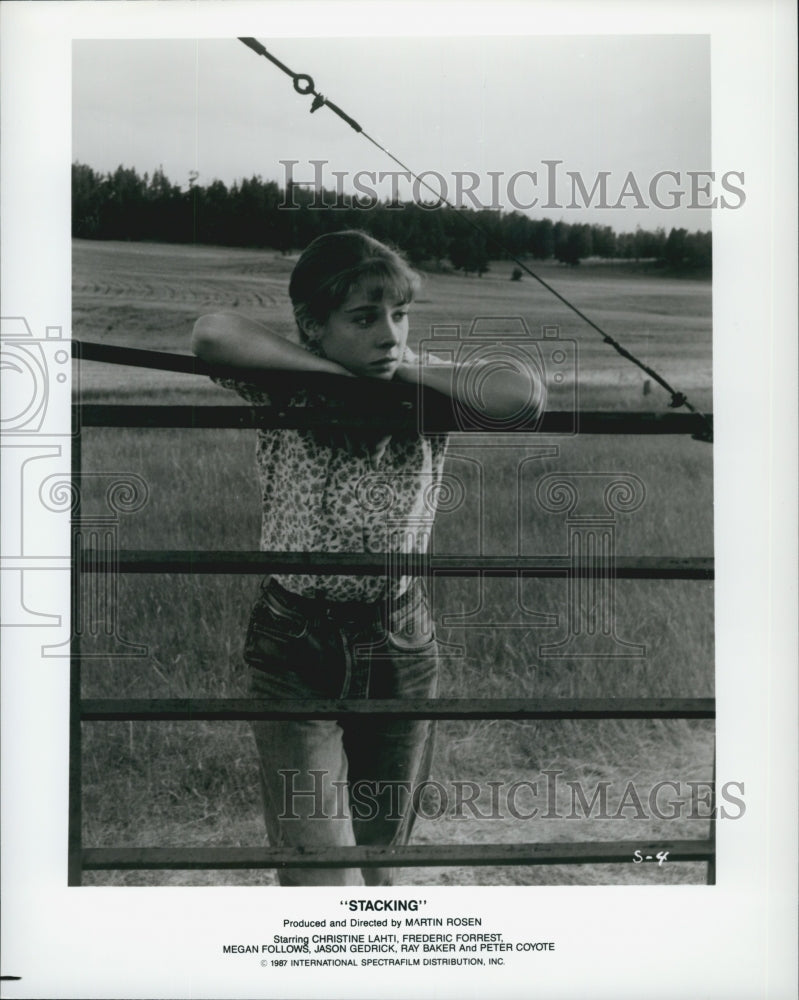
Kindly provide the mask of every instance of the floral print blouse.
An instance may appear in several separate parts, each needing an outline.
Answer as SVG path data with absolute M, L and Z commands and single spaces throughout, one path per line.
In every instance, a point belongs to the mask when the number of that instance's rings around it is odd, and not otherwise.
M 260 547 L 263 551 L 346 553 L 386 553 L 387 569 L 393 565 L 409 571 L 405 576 L 279 574 L 273 577 L 285 588 L 302 596 L 341 601 L 375 601 L 387 596 L 390 579 L 396 580 L 390 591 L 395 598 L 407 588 L 414 573 L 414 557 L 427 552 L 440 488 L 448 436 L 442 434 L 424 435 L 414 432 L 381 436 L 380 431 L 275 429 L 258 430 L 255 459 L 261 488 L 262 520 Z M 235 391 L 252 405 L 270 405 L 270 397 L 255 384 L 225 378 L 213 378 L 218 385 Z M 288 400 L 289 406 L 325 406 L 322 394 L 302 389 Z

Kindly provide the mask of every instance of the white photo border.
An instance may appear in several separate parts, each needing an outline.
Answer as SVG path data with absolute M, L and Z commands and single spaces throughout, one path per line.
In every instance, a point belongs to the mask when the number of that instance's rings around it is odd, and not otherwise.
M 711 35 L 713 167 L 745 171 L 747 204 L 736 212 L 714 213 L 714 390 L 715 450 L 717 778 L 745 783 L 746 816 L 733 823 L 719 822 L 716 887 L 426 888 L 423 896 L 449 913 L 479 913 L 498 928 L 529 928 L 559 943 L 557 953 L 532 965 L 488 970 L 491 995 L 558 997 L 657 997 L 792 998 L 796 988 L 796 287 L 796 12 L 786 0 L 769 5 L 750 0 L 685 3 L 498 3 L 489 4 L 409 3 L 357 3 L 177 3 L 9 3 L 2 5 L 2 315 L 24 316 L 37 335 L 50 328 L 70 329 L 70 67 L 72 38 L 278 36 L 302 34 L 391 34 L 401 17 L 405 33 L 435 34 L 486 33 L 485 24 L 514 25 L 515 33 L 636 33 L 703 33 Z M 332 891 L 220 888 L 67 889 L 66 881 L 69 661 L 41 659 L 39 631 L 32 628 L 4 631 L 2 727 L 3 975 L 22 977 L 2 983 L 4 997 L 157 997 L 455 996 L 483 986 L 479 970 L 344 971 L 309 970 L 279 981 L 222 959 L 221 943 L 250 940 L 277 906 L 288 916 L 330 912 Z M 68 618 L 68 573 L 42 571 L 36 599 Z M 59 533 L 41 542 L 60 560 L 70 552 L 67 521 Z M 69 474 L 69 437 L 43 441 L 57 452 Z

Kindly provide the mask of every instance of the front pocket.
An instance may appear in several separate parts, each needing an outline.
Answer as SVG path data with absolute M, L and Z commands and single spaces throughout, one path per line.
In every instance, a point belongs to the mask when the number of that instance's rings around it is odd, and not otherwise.
M 307 634 L 309 626 L 308 620 L 305 616 L 284 604 L 279 597 L 271 591 L 269 587 L 265 587 L 261 592 L 252 613 L 249 626 L 250 630 L 281 640 L 297 640 L 302 638 Z

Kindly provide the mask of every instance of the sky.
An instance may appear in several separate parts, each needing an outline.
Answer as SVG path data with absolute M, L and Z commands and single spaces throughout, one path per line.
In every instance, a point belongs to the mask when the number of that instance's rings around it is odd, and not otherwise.
M 449 199 L 458 197 L 458 171 L 478 175 L 462 181 L 479 204 L 522 209 L 532 216 L 609 225 L 618 231 L 679 226 L 692 230 L 711 228 L 706 196 L 692 196 L 687 171 L 710 171 L 710 45 L 706 35 L 519 36 L 515 37 L 259 38 L 292 71 L 311 75 L 316 87 L 415 172 L 438 171 Z M 106 173 L 120 164 L 151 173 L 160 166 L 172 182 L 185 188 L 193 171 L 199 184 L 258 176 L 285 184 L 288 168 L 280 161 L 295 160 L 294 181 L 310 180 L 316 175 L 310 160 L 326 161 L 318 169 L 326 187 L 334 189 L 338 170 L 349 193 L 357 171 L 400 172 L 400 168 L 326 108 L 309 114 L 311 98 L 295 93 L 291 78 L 235 38 L 190 40 L 82 40 L 73 42 L 73 159 Z M 588 193 L 602 170 L 608 174 L 604 209 L 574 188 L 570 175 L 578 172 Z M 361 176 L 361 183 L 387 198 L 394 182 L 404 200 L 414 195 L 410 182 Z M 658 182 L 654 197 L 674 208 L 657 208 L 649 184 L 660 171 L 679 172 Z M 432 174 L 426 179 L 438 191 L 443 184 Z

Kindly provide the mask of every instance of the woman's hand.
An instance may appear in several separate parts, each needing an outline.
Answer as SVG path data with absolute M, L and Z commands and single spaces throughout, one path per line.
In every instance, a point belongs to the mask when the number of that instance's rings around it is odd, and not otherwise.
M 407 345 L 404 350 L 402 360 L 398 366 L 394 377 L 401 381 L 418 384 L 420 380 L 420 358 Z
M 403 360 L 396 372 L 396 379 L 434 389 L 489 417 L 503 419 L 515 417 L 531 420 L 537 419 L 543 407 L 545 392 L 538 375 L 527 366 L 514 367 L 505 363 L 501 369 L 494 368 L 487 362 L 460 363 L 431 358 L 432 363 L 422 364 L 417 356 L 407 348 Z

